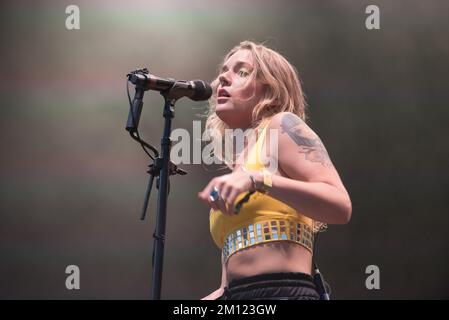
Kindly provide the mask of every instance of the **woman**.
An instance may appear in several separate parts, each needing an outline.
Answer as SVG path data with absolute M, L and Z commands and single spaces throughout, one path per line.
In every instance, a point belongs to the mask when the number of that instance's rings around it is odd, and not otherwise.
M 347 224 L 352 214 L 351 200 L 319 137 L 305 122 L 305 100 L 297 73 L 288 61 L 278 53 L 261 44 L 245 41 L 231 50 L 225 58 L 218 77 L 212 84 L 213 90 L 206 127 L 210 133 L 216 156 L 225 160 L 233 172 L 214 178 L 198 195 L 210 208 L 210 228 L 213 239 L 222 250 L 222 279 L 220 288 L 203 299 L 319 299 L 311 273 L 314 234 L 325 224 Z M 259 135 L 252 141 L 247 141 L 240 153 L 220 154 L 220 146 L 226 139 L 225 129 L 255 130 Z

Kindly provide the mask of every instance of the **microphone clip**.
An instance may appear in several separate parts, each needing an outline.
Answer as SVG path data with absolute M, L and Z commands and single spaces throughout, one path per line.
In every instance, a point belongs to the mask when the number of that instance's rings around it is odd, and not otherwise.
M 146 88 L 147 76 L 149 74 L 149 70 L 146 68 L 141 68 L 143 69 L 138 69 L 131 72 L 127 74 L 128 81 L 129 81 L 134 85 L 143 88 L 145 91 L 149 89 Z
M 139 69 L 132 71 L 131 72 L 127 74 L 127 78 L 128 77 L 133 74 L 149 74 L 149 70 L 146 68 L 142 68 L 140 69 Z

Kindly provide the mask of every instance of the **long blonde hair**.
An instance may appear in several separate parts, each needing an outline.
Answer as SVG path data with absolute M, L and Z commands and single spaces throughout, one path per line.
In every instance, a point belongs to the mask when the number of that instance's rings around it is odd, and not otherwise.
M 262 43 L 257 44 L 251 41 L 243 41 L 232 49 L 228 53 L 219 67 L 219 71 L 226 61 L 235 53 L 240 50 L 249 50 L 252 55 L 254 63 L 254 70 L 251 74 L 249 81 L 260 81 L 265 87 L 264 93 L 254 108 L 252 114 L 252 124 L 250 128 L 257 129 L 274 115 L 281 112 L 290 112 L 299 116 L 302 120 L 306 121 L 306 107 L 305 96 L 302 89 L 297 70 L 279 53 L 269 48 Z M 219 118 L 215 112 L 217 104 L 217 89 L 219 85 L 219 78 L 217 77 L 211 84 L 213 91 L 211 98 L 209 100 L 209 108 L 205 128 L 208 133 L 206 136 L 210 138 L 214 147 L 212 151 L 217 158 L 221 160 L 226 161 L 225 157 L 216 150 L 223 150 L 218 144 L 222 145 L 225 141 L 226 137 L 225 132 L 229 127 L 224 121 Z

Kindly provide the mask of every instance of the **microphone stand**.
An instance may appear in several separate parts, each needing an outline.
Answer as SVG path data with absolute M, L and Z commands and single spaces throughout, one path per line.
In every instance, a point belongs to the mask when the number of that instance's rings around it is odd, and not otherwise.
M 169 189 L 169 175 L 180 174 L 185 175 L 187 172 L 177 168 L 170 160 L 170 156 L 171 142 L 170 138 L 171 128 L 171 123 L 174 116 L 174 107 L 176 100 L 170 98 L 169 93 L 161 93 L 165 100 L 163 116 L 165 118 L 163 136 L 161 140 L 161 148 L 162 154 L 161 158 L 157 158 L 153 167 L 157 171 L 150 175 L 150 182 L 159 170 L 159 176 L 158 180 L 159 184 L 156 223 L 156 229 L 154 236 L 153 254 L 152 297 L 153 300 L 160 300 L 161 293 L 162 273 L 164 252 L 166 221 L 167 200 Z
M 169 176 L 177 174 L 185 175 L 187 172 L 179 168 L 170 161 L 171 142 L 170 137 L 172 120 L 174 117 L 174 108 L 176 101 L 179 97 L 176 92 L 176 83 L 169 89 L 160 93 L 164 98 L 164 104 L 163 117 L 165 117 L 163 135 L 161 141 L 161 158 L 156 149 L 141 139 L 137 130 L 140 114 L 143 103 L 142 101 L 144 92 L 147 90 L 139 79 L 129 74 L 129 81 L 136 85 L 136 92 L 131 107 L 126 129 L 130 132 L 131 137 L 146 147 L 150 148 L 155 155 L 155 158 L 151 157 L 153 162 L 149 167 L 148 172 L 150 176 L 146 191 L 141 220 L 144 220 L 148 205 L 154 177 L 157 177 L 156 186 L 158 193 L 156 223 L 155 231 L 153 235 L 154 240 L 153 249 L 153 258 L 152 263 L 153 267 L 152 282 L 152 300 L 160 300 L 161 292 L 164 250 L 166 224 L 167 202 L 170 185 Z M 145 76 L 145 71 L 138 70 L 137 73 Z

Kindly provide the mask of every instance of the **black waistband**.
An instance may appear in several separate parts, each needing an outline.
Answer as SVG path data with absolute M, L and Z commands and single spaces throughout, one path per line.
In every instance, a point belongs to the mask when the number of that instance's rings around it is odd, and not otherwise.
M 246 277 L 234 279 L 228 284 L 228 288 L 231 289 L 239 286 L 253 284 L 262 282 L 277 281 L 281 280 L 284 281 L 292 281 L 299 280 L 302 284 L 306 286 L 310 286 L 311 288 L 315 288 L 314 282 L 312 276 L 308 274 L 297 272 L 283 272 L 281 273 L 266 273 L 253 276 Z

